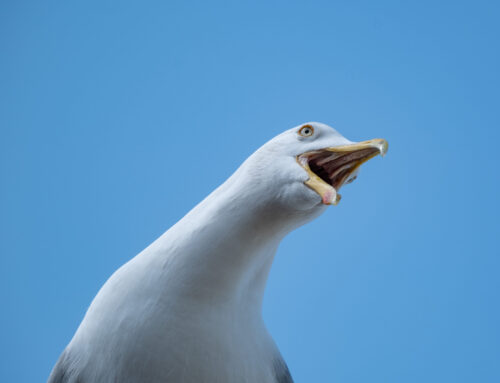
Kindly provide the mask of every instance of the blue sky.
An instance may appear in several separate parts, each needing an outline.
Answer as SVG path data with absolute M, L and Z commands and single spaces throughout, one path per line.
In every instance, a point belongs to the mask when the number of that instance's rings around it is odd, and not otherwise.
M 43 382 L 77 327 L 94 295 L 112 272 L 155 239 L 226 178 L 259 146 L 283 130 L 312 119 L 332 125 L 352 141 L 383 137 L 391 143 L 388 155 L 365 164 L 356 183 L 345 187 L 341 204 L 287 237 L 280 248 L 269 281 L 263 313 L 266 321 L 297 382 L 456 382 L 500 382 L 500 341 L 499 160 L 499 7 L 492 2 L 477 1 L 363 2 L 108 2 L 15 1 L 0 5 L 0 176 L 0 265 L 1 333 L 0 382 Z

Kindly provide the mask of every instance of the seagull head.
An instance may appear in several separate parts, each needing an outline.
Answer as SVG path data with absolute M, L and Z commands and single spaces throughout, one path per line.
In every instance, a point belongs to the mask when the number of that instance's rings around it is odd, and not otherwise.
M 339 190 L 342 186 L 355 180 L 360 167 L 365 162 L 379 154 L 383 155 L 387 152 L 388 144 L 385 139 L 375 139 L 359 142 L 351 142 L 330 126 L 316 122 L 307 122 L 286 131 L 267 142 L 248 159 L 253 163 L 252 170 L 254 181 L 263 180 L 262 184 L 266 184 L 275 201 L 279 201 L 295 210 L 305 211 L 338 204 L 340 200 Z

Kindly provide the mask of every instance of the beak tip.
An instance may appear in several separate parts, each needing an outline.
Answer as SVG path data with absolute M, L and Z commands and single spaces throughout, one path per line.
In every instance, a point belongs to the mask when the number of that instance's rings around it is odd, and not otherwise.
M 334 205 L 338 205 L 342 197 L 341 195 L 337 193 L 335 203 L 334 201 Z
M 388 142 L 384 139 L 380 139 L 378 146 L 380 154 L 383 158 L 385 156 L 388 150 Z

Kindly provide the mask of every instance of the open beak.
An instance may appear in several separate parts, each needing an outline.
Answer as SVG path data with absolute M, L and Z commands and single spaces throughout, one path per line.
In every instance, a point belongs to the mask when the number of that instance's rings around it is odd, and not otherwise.
M 365 162 L 379 154 L 384 156 L 388 149 L 388 144 L 386 140 L 382 139 L 374 139 L 358 143 L 326 148 L 301 154 L 297 158 L 298 163 L 305 169 L 310 178 L 304 184 L 319 194 L 324 205 L 338 204 L 341 197 L 338 191 L 344 184 L 352 182 L 356 177 L 357 172 L 360 166 Z

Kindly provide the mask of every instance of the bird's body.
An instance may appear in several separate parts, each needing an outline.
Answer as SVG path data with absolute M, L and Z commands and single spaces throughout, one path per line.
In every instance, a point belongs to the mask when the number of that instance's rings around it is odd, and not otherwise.
M 156 241 L 113 274 L 96 296 L 75 335 L 61 356 L 49 379 L 50 383 L 77 383 L 117 382 L 124 383 L 209 382 L 282 383 L 293 382 L 288 369 L 262 320 L 261 309 L 266 280 L 276 251 L 281 240 L 288 232 L 319 215 L 326 207 L 316 190 L 304 185 L 310 176 L 297 163 L 295 153 L 281 157 L 274 154 L 283 143 L 278 136 L 253 154 L 231 177 Z M 338 144 L 350 143 L 335 132 Z M 318 124 L 317 130 L 327 129 Z M 291 157 L 295 162 L 292 168 Z

